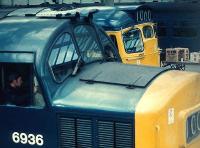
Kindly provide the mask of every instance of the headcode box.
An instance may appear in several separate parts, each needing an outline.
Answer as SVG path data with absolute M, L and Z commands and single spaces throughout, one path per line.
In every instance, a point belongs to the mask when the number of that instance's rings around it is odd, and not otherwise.
M 195 63 L 200 63 L 200 51 L 198 52 L 194 52 L 190 53 L 190 62 Z
M 169 62 L 178 62 L 185 61 L 189 61 L 189 49 L 187 48 L 183 48 L 177 47 L 179 48 L 167 48 L 166 51 L 166 61 Z

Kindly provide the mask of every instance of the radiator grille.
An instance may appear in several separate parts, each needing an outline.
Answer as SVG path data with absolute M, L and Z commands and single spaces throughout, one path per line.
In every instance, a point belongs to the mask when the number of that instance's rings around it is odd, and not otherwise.
M 134 147 L 133 128 L 131 123 L 125 123 L 110 121 L 93 120 L 76 118 L 60 117 L 59 118 L 60 128 L 59 132 L 60 136 L 59 148 L 132 148 Z
M 132 148 L 133 146 L 132 132 L 132 128 L 130 124 L 121 123 L 117 123 L 115 124 L 116 136 L 116 148 Z
M 132 129 L 131 124 L 122 123 L 114 122 L 107 122 L 99 121 L 98 124 L 98 130 L 99 134 L 98 136 L 99 148 L 133 148 L 133 138 L 132 133 L 133 133 Z
M 78 146 L 76 147 L 85 148 L 92 148 L 92 138 L 91 121 L 89 120 L 85 120 L 77 119 L 77 140 Z
M 60 120 L 60 148 L 92 148 L 92 135 L 91 122 L 90 120 L 76 119 L 61 117 Z
M 61 118 L 60 121 L 60 140 L 61 138 L 60 147 L 63 148 L 75 148 L 75 120 L 70 118 Z
M 113 136 L 114 130 L 114 126 L 113 122 L 107 122 L 99 121 L 98 124 L 98 136 L 99 148 L 114 148 L 114 134 Z

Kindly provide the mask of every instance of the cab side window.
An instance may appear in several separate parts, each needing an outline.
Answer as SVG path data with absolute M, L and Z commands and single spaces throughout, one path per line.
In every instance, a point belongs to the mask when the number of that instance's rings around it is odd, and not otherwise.
M 53 46 L 52 50 L 50 54 L 49 61 L 49 65 L 53 74 L 54 78 L 57 82 L 62 82 L 66 78 L 72 73 L 75 62 L 78 58 L 77 52 L 76 52 L 74 44 L 71 36 L 69 33 L 65 33 L 59 37 Z
M 12 106 L 29 107 L 44 107 L 45 103 L 41 89 L 37 80 L 34 73 L 33 64 L 27 63 L 0 63 L 0 77 L 1 81 L 0 86 L 1 90 L 0 91 L 0 105 Z
M 146 39 L 151 38 L 155 37 L 154 36 L 154 32 L 152 27 L 150 26 L 146 26 L 144 27 L 143 28 L 143 32 L 144 36 Z

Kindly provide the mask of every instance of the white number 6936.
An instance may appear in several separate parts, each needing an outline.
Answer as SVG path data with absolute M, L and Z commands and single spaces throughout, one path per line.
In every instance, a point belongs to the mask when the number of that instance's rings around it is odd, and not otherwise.
M 35 145 L 35 144 L 39 146 L 42 146 L 44 144 L 43 137 L 42 135 L 38 134 L 39 135 L 29 134 L 23 133 L 13 132 L 12 137 L 13 142 L 16 143 L 27 144 L 27 143 L 31 145 Z

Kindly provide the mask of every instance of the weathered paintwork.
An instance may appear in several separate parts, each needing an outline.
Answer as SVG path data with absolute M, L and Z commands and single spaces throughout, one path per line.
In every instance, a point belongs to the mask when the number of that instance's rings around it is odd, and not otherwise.
M 61 148 L 68 147 L 73 148 L 84 147 L 99 148 L 97 147 L 156 148 L 198 148 L 200 143 L 198 134 L 191 139 L 191 130 L 198 131 L 196 122 L 191 122 L 191 116 L 196 117 L 200 109 L 200 76 L 198 73 L 174 71 L 168 71 L 167 69 L 151 67 L 131 65 L 115 62 L 107 62 L 104 54 L 103 44 L 98 35 L 99 28 L 87 19 L 73 20 L 71 18 L 50 16 L 46 17 L 23 17 L 9 16 L 0 21 L 0 59 L 1 79 L 3 68 L 8 64 L 29 64 L 37 78 L 45 100 L 45 107 L 40 107 L 31 105 L 26 107 L 4 104 L 0 104 L 0 147 L 29 148 L 35 147 L 52 148 Z M 88 25 L 94 29 L 89 35 L 95 38 L 102 53 L 102 60 L 98 60 L 82 64 L 79 71 L 74 75 L 70 75 L 61 82 L 57 82 L 54 77 L 48 61 L 53 47 L 56 42 L 61 35 L 66 32 L 72 34 L 72 39 L 75 44 L 75 48 L 79 57 L 83 59 L 81 49 L 75 36 L 74 28 L 79 25 Z M 86 54 L 88 58 L 92 58 L 93 54 Z M 195 126 L 191 128 L 186 125 Z
M 198 131 L 196 125 L 199 121 L 196 120 L 196 123 L 194 121 L 187 126 L 187 119 L 191 115 L 200 110 L 200 94 L 199 89 L 200 77 L 198 73 L 188 73 L 180 71 L 170 71 L 157 78 L 152 84 L 146 91 L 138 104 L 136 108 L 135 121 L 136 127 L 136 147 L 146 147 L 157 148 L 155 147 L 164 148 L 198 148 L 200 144 L 199 135 L 189 142 L 187 140 L 187 128 L 192 128 L 196 132 Z M 144 143 L 144 137 L 149 137 L 146 138 Z

